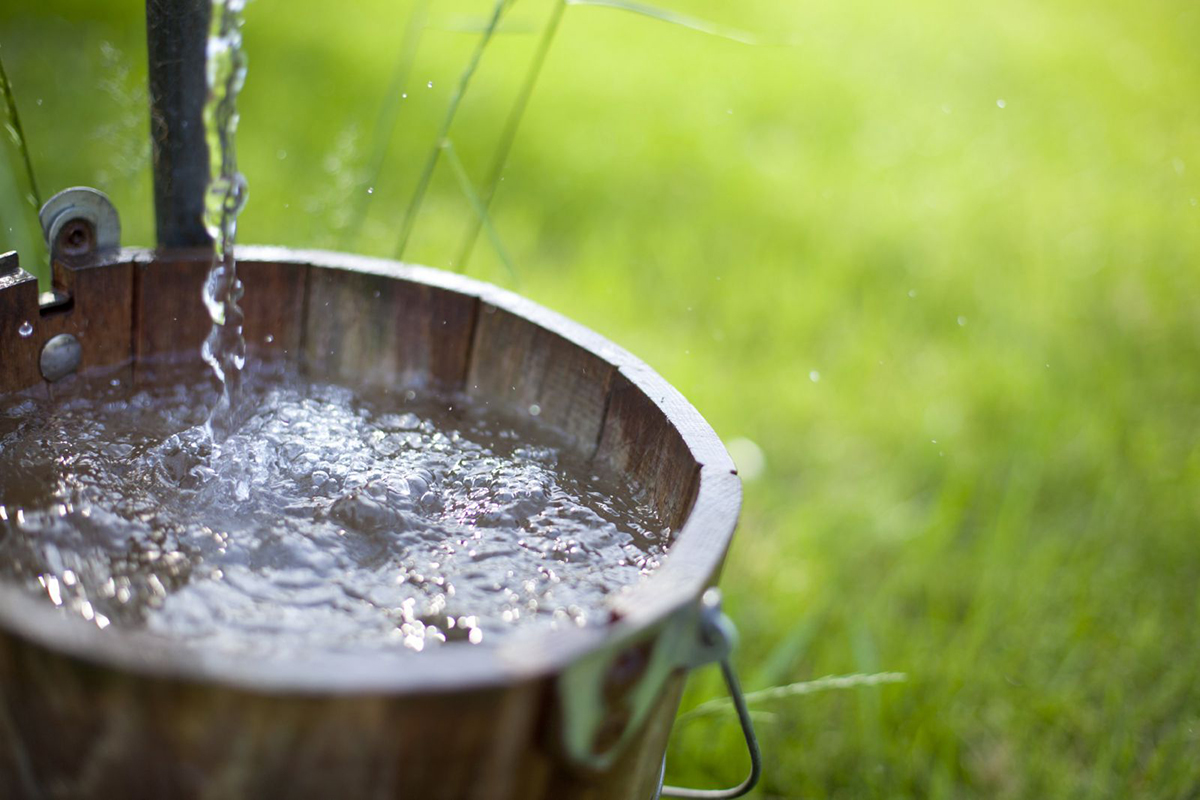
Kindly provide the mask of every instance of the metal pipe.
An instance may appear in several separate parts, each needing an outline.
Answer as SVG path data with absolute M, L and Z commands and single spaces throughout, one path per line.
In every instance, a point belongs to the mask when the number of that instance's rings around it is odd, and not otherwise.
M 204 197 L 209 176 L 209 159 L 203 121 L 203 108 L 207 92 L 205 60 L 210 17 L 210 0 L 147 0 L 146 7 L 150 110 L 157 243 L 163 248 L 207 246 L 212 244 L 203 224 Z

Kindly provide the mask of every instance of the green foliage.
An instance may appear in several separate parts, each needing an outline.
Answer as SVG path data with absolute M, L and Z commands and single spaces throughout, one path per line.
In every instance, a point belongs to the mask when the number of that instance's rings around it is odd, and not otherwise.
M 611 336 L 661 370 L 727 438 L 749 437 L 766 452 L 765 472 L 747 485 L 745 513 L 722 583 L 743 642 L 736 657 L 749 691 L 841 673 L 904 672 L 907 681 L 798 696 L 758 705 L 767 766 L 763 798 L 1190 797 L 1200 791 L 1197 589 L 1200 476 L 1200 138 L 1199 8 L 1184 3 L 1086 4 L 1073 0 L 993 4 L 675 0 L 662 8 L 783 45 L 748 46 L 608 8 L 568 5 L 492 193 L 493 161 L 557 0 L 521 0 L 505 12 L 445 133 L 446 108 L 488 22 L 491 0 L 431 3 L 376 182 L 369 146 L 399 54 L 409 7 L 381 1 L 253 0 L 245 33 L 250 57 L 238 151 L 252 194 L 240 228 L 245 240 L 392 254 L 423 166 L 440 137 L 454 140 L 455 161 L 433 170 L 404 257 L 453 269 L 484 208 L 520 274 L 523 292 Z M 144 51 L 139 4 L 48 0 L 0 9 L 0 38 L 43 192 L 92 183 L 114 195 L 130 243 L 150 243 L 149 186 L 144 157 Z M 709 713 L 677 727 L 667 780 L 695 786 L 736 783 L 744 766 L 735 722 Z M 470 273 L 512 285 L 505 263 L 480 240 Z M 703 672 L 692 680 L 684 709 L 721 695 L 718 676 Z M 104 41 L 122 56 L 105 68 Z

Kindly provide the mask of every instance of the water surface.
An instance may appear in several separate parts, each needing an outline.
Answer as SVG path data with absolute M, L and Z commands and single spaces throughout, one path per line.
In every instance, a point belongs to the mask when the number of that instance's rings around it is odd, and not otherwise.
M 605 597 L 654 569 L 670 534 L 626 485 L 577 458 L 550 432 L 525 421 L 498 417 L 457 397 L 357 392 L 264 368 L 245 384 L 244 422 L 220 442 L 209 436 L 204 425 L 216 392 L 212 381 L 184 381 L 169 369 L 135 390 L 118 381 L 94 378 L 56 402 L 16 396 L 0 399 L 0 576 L 101 627 L 141 628 L 174 639 L 242 652 L 335 651 L 404 648 L 419 650 L 454 639 L 487 645 L 520 630 L 561 628 L 603 622 Z

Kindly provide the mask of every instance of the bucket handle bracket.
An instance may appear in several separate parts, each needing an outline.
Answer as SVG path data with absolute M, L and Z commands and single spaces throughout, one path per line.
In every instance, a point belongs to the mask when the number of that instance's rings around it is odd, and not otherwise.
M 690 670 L 713 662 L 719 663 L 739 718 L 751 760 L 751 772 L 745 781 L 730 790 L 699 790 L 668 786 L 660 788 L 661 796 L 711 800 L 740 797 L 757 785 L 761 772 L 761 755 L 748 710 L 730 658 L 737 636 L 732 621 L 722 612 L 720 593 L 713 587 L 705 592 L 698 604 L 682 606 L 653 631 L 619 643 L 570 666 L 557 680 L 557 692 L 562 711 L 561 743 L 571 762 L 586 769 L 609 769 L 626 743 L 634 736 L 654 708 L 667 678 L 680 670 Z

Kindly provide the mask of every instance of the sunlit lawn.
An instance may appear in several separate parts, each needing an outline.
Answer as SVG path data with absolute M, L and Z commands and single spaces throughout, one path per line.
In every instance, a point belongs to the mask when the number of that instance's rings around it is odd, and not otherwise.
M 1188 3 L 1090 4 L 1081 2 L 725 3 L 681 0 L 672 7 L 762 35 L 769 43 L 750 47 L 606 8 L 568 7 L 495 200 L 495 226 L 516 266 L 516 282 L 482 237 L 467 272 L 514 287 L 622 342 L 677 384 L 726 439 L 749 438 L 765 451 L 765 471 L 747 484 L 744 516 L 722 583 L 743 637 L 737 660 L 748 689 L 852 672 L 903 671 L 907 682 L 798 697 L 761 706 L 767 797 L 1195 797 L 1200 791 L 1200 579 L 1200 8 Z M 239 147 L 251 194 L 242 240 L 394 254 L 401 214 L 489 2 L 436 2 L 416 59 L 383 175 L 371 182 L 363 172 L 377 137 L 375 122 L 408 14 L 405 3 L 253 0 L 246 32 L 250 58 Z M 126 243 L 150 243 L 141 4 L 18 0 L 0 9 L 0 50 L 16 86 L 43 193 L 82 183 L 109 190 L 122 212 Z M 478 182 L 551 3 L 522 1 L 488 51 L 450 137 Z M 678 726 L 667 773 L 671 783 L 718 786 L 739 780 L 745 763 L 731 718 L 717 715 Z M 471 210 L 445 166 L 439 169 L 405 258 L 451 268 Z M 716 674 L 695 678 L 685 708 L 719 692 Z M 369 181 L 373 190 L 358 237 L 356 211 Z

